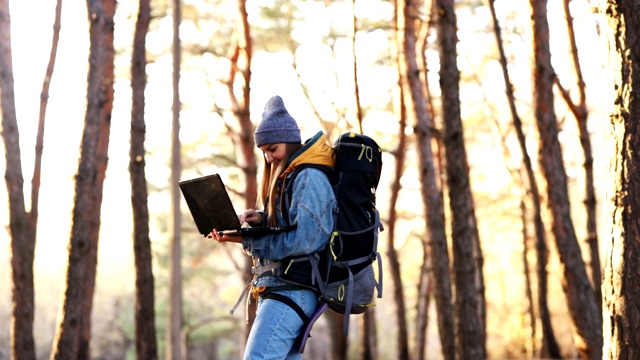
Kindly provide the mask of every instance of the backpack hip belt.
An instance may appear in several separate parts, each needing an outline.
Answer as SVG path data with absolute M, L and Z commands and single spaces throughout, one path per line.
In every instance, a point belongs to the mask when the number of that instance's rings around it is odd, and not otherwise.
M 275 261 L 277 262 L 272 262 L 266 265 L 259 266 L 255 266 L 251 268 L 251 274 L 259 276 L 269 271 L 271 271 L 273 276 L 278 276 L 280 275 L 280 271 L 276 271 L 281 268 L 282 264 L 280 261 Z

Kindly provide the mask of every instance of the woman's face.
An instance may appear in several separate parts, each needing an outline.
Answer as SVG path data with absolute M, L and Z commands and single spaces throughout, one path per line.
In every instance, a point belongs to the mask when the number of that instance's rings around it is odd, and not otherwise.
M 281 161 L 285 158 L 286 152 L 286 143 L 278 143 L 276 144 L 266 144 L 259 147 L 259 148 L 263 153 L 265 159 L 268 163 L 276 166 L 280 164 Z

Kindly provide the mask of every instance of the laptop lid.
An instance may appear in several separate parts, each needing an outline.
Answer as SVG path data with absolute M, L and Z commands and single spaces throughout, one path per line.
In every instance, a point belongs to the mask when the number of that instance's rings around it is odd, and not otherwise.
M 296 227 L 274 227 L 264 228 L 242 227 L 227 191 L 219 174 L 214 174 L 178 182 L 180 189 L 187 204 L 197 228 L 200 233 L 205 236 L 215 229 L 224 234 L 231 235 L 248 235 L 255 236 L 263 234 L 281 232 L 289 230 Z
M 234 230 L 239 229 L 241 225 L 226 189 L 219 174 L 214 174 L 178 182 L 179 186 L 199 232 L 204 235 L 209 234 L 214 228 L 220 231 L 227 230 Z

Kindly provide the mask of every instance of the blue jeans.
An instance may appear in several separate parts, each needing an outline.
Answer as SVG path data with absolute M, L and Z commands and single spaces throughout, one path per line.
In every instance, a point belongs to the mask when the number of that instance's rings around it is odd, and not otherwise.
M 273 359 L 285 359 L 289 360 L 302 359 L 301 355 L 296 349 L 292 349 L 295 340 L 302 328 L 303 322 L 298 314 L 289 306 L 277 300 L 260 298 L 258 302 L 258 311 L 249 335 L 244 356 L 244 360 Z M 317 307 L 317 296 L 312 290 L 275 290 L 278 294 L 288 297 L 301 307 L 307 316 L 311 316 Z

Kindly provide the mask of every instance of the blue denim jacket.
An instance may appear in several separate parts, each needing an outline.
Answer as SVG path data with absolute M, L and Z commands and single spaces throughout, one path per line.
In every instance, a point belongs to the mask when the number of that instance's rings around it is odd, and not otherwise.
M 283 226 L 291 224 L 297 224 L 297 228 L 287 232 L 251 237 L 247 236 L 242 240 L 246 252 L 257 258 L 260 266 L 291 256 L 310 254 L 324 247 L 327 242 L 334 227 L 334 210 L 336 206 L 336 200 L 329 179 L 320 169 L 306 168 L 299 171 L 294 180 L 288 213 L 289 221 L 283 220 L 280 205 L 280 199 L 276 198 L 278 225 Z M 254 287 L 266 287 L 277 286 L 287 284 L 266 272 L 252 283 Z

